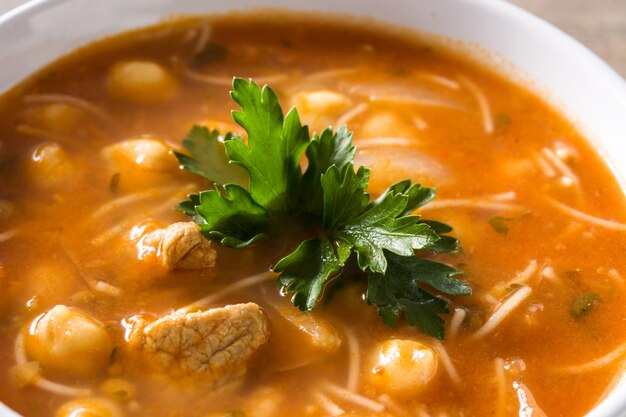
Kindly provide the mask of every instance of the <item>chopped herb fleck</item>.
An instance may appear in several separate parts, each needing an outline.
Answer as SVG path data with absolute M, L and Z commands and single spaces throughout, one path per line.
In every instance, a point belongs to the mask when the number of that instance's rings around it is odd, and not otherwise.
M 109 363 L 112 364 L 114 363 L 117 357 L 118 350 L 118 346 L 113 347 L 113 348 L 109 357 Z
M 588 313 L 597 306 L 600 301 L 600 298 L 598 294 L 592 292 L 588 292 L 580 296 L 573 302 L 571 306 L 570 313 L 576 318 L 580 318 Z
M 119 173 L 114 173 L 111 177 L 109 183 L 109 191 L 113 194 L 117 194 L 119 190 L 119 186 L 121 178 L 121 173 L 117 172 Z
M 565 277 L 566 278 L 574 281 L 579 280 L 580 276 L 581 273 L 579 269 L 572 269 L 568 270 L 565 270 L 563 273 Z
M 498 113 L 493 117 L 494 133 L 497 134 L 501 134 L 505 132 L 508 128 L 512 121 L 509 115 L 505 113 Z
M 490 225 L 496 232 L 501 234 L 505 234 L 509 232 L 509 227 L 507 223 L 508 221 L 512 220 L 511 218 L 507 218 L 500 216 L 495 216 L 491 218 L 488 221 Z

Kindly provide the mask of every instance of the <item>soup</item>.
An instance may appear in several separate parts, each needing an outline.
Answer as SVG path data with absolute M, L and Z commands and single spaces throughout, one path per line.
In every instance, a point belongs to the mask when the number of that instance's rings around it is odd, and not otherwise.
M 623 369 L 626 312 L 623 255 L 626 244 L 623 192 L 597 153 L 564 118 L 527 90 L 411 34 L 399 34 L 312 17 L 234 15 L 174 22 L 92 44 L 51 65 L 1 97 L 0 279 L 2 283 L 0 359 L 5 375 L 0 381 L 0 400 L 24 416 L 343 416 L 583 416 L 605 395 Z M 198 218 L 205 201 L 192 201 L 191 218 L 175 207 L 190 194 L 213 189 L 199 199 L 234 197 L 234 192 L 254 197 L 231 231 L 259 220 L 278 203 L 265 194 L 250 169 L 229 165 L 219 148 L 241 156 L 264 131 L 253 128 L 246 93 L 255 85 L 232 77 L 248 77 L 272 87 L 285 110 L 294 105 L 312 132 L 347 125 L 354 133 L 354 165 L 372 168 L 367 190 L 380 208 L 387 188 L 405 179 L 437 188 L 437 198 L 416 209 L 426 223 L 407 217 L 412 226 L 459 238 L 459 250 L 444 250 L 442 244 L 455 245 L 451 237 L 420 246 L 417 254 L 431 270 L 403 269 L 404 275 L 417 274 L 424 305 L 396 296 L 398 304 L 387 311 L 371 287 L 374 263 L 370 262 L 370 281 L 359 268 L 367 253 L 345 259 L 319 291 L 297 305 L 316 307 L 305 313 L 290 303 L 292 286 L 277 290 L 276 274 L 290 269 L 285 257 L 303 241 L 328 231 L 299 217 L 273 218 L 280 240 L 260 228 L 251 236 L 210 233 L 207 219 L 220 213 L 216 206 Z M 303 157 L 308 137 L 291 162 L 301 182 L 319 160 Z M 442 284 L 422 285 L 436 271 L 446 271 L 446 283 L 458 287 L 446 295 Z M 386 268 L 418 246 L 393 251 L 383 242 Z M 221 184 L 239 179 L 244 187 L 223 189 L 202 178 L 205 169 Z M 335 205 L 360 200 L 338 189 Z M 272 166 L 271 150 L 260 150 L 253 157 Z M 332 267 L 335 258 L 311 264 Z M 229 111 L 242 107 L 235 123 Z M 306 132 L 293 128 L 290 134 L 298 138 Z M 264 90 L 264 103 L 272 102 L 272 94 Z M 227 97 L 233 87 L 236 104 Z

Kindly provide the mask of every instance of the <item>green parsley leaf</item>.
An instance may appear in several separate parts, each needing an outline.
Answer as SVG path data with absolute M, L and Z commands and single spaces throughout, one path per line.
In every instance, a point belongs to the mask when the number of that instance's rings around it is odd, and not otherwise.
M 443 338 L 443 313 L 448 312 L 448 301 L 429 292 L 429 288 L 444 294 L 465 295 L 470 293 L 469 286 L 455 277 L 460 271 L 446 265 L 416 256 L 416 250 L 428 250 L 436 253 L 457 251 L 459 242 L 448 234 L 453 230 L 448 225 L 410 214 L 435 198 L 433 189 L 404 180 L 393 185 L 373 202 L 367 192 L 370 171 L 367 167 L 354 168 L 355 148 L 352 144 L 352 134 L 344 126 L 334 133 L 330 128 L 310 139 L 307 126 L 302 126 L 296 109 L 292 109 L 284 116 L 275 93 L 267 86 L 261 88 L 253 82 L 235 78 L 231 95 L 242 109 L 233 113 L 234 120 L 246 130 L 248 140 L 226 133 L 223 147 L 217 132 L 195 127 L 184 143 L 190 155 L 176 154 L 183 167 L 213 181 L 216 188 L 188 196 L 177 208 L 194 219 L 204 235 L 228 247 L 245 248 L 266 236 L 277 240 L 293 230 L 280 224 L 302 222 L 296 229 L 309 227 L 314 237 L 301 243 L 293 252 L 280 259 L 273 269 L 280 274 L 278 280 L 283 292 L 293 294 L 292 303 L 305 311 L 313 309 L 324 295 L 328 282 L 341 274 L 347 262 L 354 255 L 362 277 L 368 276 L 368 303 L 375 304 L 387 325 L 395 325 L 401 316 L 431 335 Z M 235 178 L 232 164 L 241 165 L 248 173 L 248 187 L 244 187 L 243 177 Z M 303 174 L 300 162 L 304 152 L 309 164 Z
M 419 286 L 419 281 L 448 294 L 466 295 L 471 292 L 470 288 L 463 282 L 453 277 L 461 272 L 444 264 L 413 257 L 405 257 L 387 253 L 388 265 L 386 274 L 374 273 L 369 273 L 368 278 L 367 303 L 376 305 L 379 314 L 387 325 L 394 327 L 403 311 L 409 325 L 418 325 L 422 331 L 432 336 L 443 339 L 444 333 L 444 321 L 439 315 L 449 312 L 448 302 L 442 298 L 436 296 Z
M 334 133 L 330 128 L 324 129 L 320 135 L 315 135 L 306 150 L 306 154 L 309 164 L 303 176 L 301 185 L 300 198 L 302 208 L 305 212 L 320 216 L 322 215 L 323 207 L 322 199 L 323 191 L 321 184 L 321 177 L 331 166 L 335 166 L 341 172 L 345 166 L 353 161 L 356 149 L 352 144 L 352 132 L 349 132 L 347 128 L 344 126 Z
M 405 179 L 391 186 L 376 200 L 371 204 L 374 205 L 380 204 L 390 193 L 403 194 L 407 195 L 408 199 L 407 204 L 403 213 L 404 214 L 408 214 L 425 205 L 434 199 L 435 195 L 435 190 L 431 188 L 422 186 L 419 184 L 412 184 L 411 180 Z
M 175 151 L 174 154 L 183 168 L 204 178 L 219 184 L 233 183 L 244 185 L 247 179 L 245 171 L 238 166 L 230 163 L 224 149 L 224 143 L 232 139 L 235 135 L 228 133 L 222 138 L 217 130 L 210 130 L 202 126 L 193 126 L 186 137 L 182 142 L 184 148 L 191 154 L 189 155 Z
M 305 241 L 292 253 L 278 262 L 274 268 L 274 272 L 282 272 L 279 278 L 280 285 L 288 292 L 294 292 L 292 303 L 304 311 L 312 310 L 321 296 L 325 283 L 333 276 L 339 273 L 350 255 L 351 246 L 347 243 L 340 240 L 332 242 L 327 238 L 323 237 Z
M 184 200 L 179 202 L 179 204 L 176 209 L 191 217 L 197 216 L 197 213 L 195 207 L 200 204 L 200 199 L 199 194 L 188 194 L 188 200 Z
M 392 269 L 392 274 L 407 276 L 445 294 L 452 295 L 471 295 L 471 289 L 465 282 L 454 277 L 462 273 L 455 268 L 445 264 L 431 260 L 414 257 L 403 257 L 388 252 L 387 257 Z
M 249 246 L 259 239 L 265 236 L 263 232 L 268 220 L 268 213 L 263 207 L 255 203 L 246 189 L 238 185 L 228 184 L 213 190 L 204 191 L 199 194 L 199 204 L 194 206 L 197 213 L 205 221 L 200 226 L 202 233 L 210 238 L 218 240 L 226 247 L 240 248 Z
M 383 249 L 404 256 L 413 256 L 414 250 L 427 248 L 439 240 L 439 236 L 426 224 L 419 222 L 419 215 L 403 216 L 409 200 L 408 195 L 390 192 L 379 204 L 372 207 L 337 230 L 334 235 L 353 244 L 359 266 L 363 270 L 368 269 L 373 272 L 385 273 L 387 266 L 387 261 Z
M 334 165 L 329 168 L 325 174 L 321 175 L 321 186 L 323 190 L 323 210 L 322 223 L 325 230 L 331 229 L 339 225 L 343 224 L 357 216 L 366 208 L 369 202 L 369 195 L 366 191 L 370 175 L 370 170 L 364 167 L 360 167 L 356 174 L 352 164 L 350 163 L 341 171 Z
M 241 110 L 232 112 L 233 119 L 246 130 L 248 138 L 247 144 L 242 140 L 232 140 L 225 142 L 226 151 L 231 161 L 242 166 L 248 171 L 250 178 L 250 193 L 255 202 L 271 211 L 285 213 L 294 207 L 291 200 L 294 198 L 292 190 L 296 189 L 301 177 L 300 158 L 309 141 L 308 127 L 301 125 L 297 111 L 293 109 L 284 117 L 276 95 L 268 85 L 261 89 L 254 81 L 249 81 L 235 77 L 233 84 L 232 99 L 240 105 Z
M 459 244 L 458 240 L 449 235 L 445 235 L 445 233 L 450 233 L 453 229 L 449 225 L 439 222 L 431 220 L 420 220 L 420 223 L 426 224 L 439 235 L 440 239 L 435 242 L 426 248 L 437 253 L 446 253 L 457 252 L 459 249 Z

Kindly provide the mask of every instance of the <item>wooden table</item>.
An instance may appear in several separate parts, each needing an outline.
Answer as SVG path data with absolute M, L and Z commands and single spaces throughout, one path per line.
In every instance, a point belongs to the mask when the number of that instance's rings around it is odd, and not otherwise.
M 508 0 L 511 2 L 552 23 L 574 37 L 596 53 L 624 77 L 626 78 L 626 0 Z
M 554 24 L 580 41 L 595 52 L 617 70 L 622 76 L 626 77 L 626 0 L 508 0 Z M 0 0 L 0 14 L 24 2 L 24 0 Z

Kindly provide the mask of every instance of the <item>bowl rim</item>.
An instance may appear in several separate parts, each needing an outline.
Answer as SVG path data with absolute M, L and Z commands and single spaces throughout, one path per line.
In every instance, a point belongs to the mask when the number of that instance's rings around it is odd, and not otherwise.
M 490 10 L 498 18 L 505 18 L 518 21 L 523 24 L 527 30 L 545 35 L 548 39 L 559 42 L 568 48 L 570 53 L 578 56 L 584 61 L 586 66 L 602 76 L 612 89 L 609 93 L 626 113 L 626 80 L 613 68 L 595 53 L 572 36 L 554 25 L 517 5 L 504 0 L 493 0 L 489 1 L 479 0 L 432 0 L 437 1 L 463 4 L 470 8 Z M 626 372 L 621 375 L 622 383 L 617 386 L 610 387 L 607 395 L 585 417 L 622 417 L 626 415 Z M 23 3 L 11 9 L 0 15 L 0 28 L 15 21 L 24 20 L 43 12 L 47 9 L 73 0 L 28 0 Z M 600 152 L 605 162 L 610 166 L 612 173 L 620 183 L 622 189 L 626 191 L 626 169 L 622 169 L 623 173 L 613 164 L 608 156 L 594 140 L 585 136 L 587 140 Z M 563 112 L 561 106 L 531 87 L 532 92 L 538 94 L 561 112 L 580 130 L 578 124 L 567 116 L 567 109 Z M 0 401 L 0 417 L 20 417 L 17 413 Z M 295 6 L 294 11 L 303 11 Z M 328 13 L 336 13 L 335 10 Z M 90 41 L 99 40 L 95 38 Z M 374 19 L 378 19 L 370 15 Z

